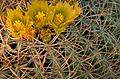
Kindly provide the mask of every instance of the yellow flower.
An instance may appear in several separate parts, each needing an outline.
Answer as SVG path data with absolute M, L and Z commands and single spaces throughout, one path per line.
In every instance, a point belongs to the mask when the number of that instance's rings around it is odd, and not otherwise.
M 34 35 L 27 32 L 26 31 L 25 33 L 26 29 L 32 28 L 32 25 L 29 20 L 29 16 L 27 15 L 23 16 L 23 15 L 19 8 L 17 6 L 17 8 L 13 10 L 11 9 L 7 9 L 7 18 L 6 27 L 11 31 L 11 35 L 15 38 L 21 38 L 26 37 L 26 35 L 27 33 L 27 37 L 29 35 L 29 36 L 33 36 Z M 28 37 L 25 39 L 31 39 Z
M 75 18 L 80 14 L 81 10 L 81 8 L 77 6 L 79 5 L 77 3 L 72 6 L 70 6 L 70 4 L 66 2 L 62 3 L 63 2 L 59 2 L 55 5 L 57 6 L 50 6 L 50 10 L 51 8 L 52 10 L 49 15 L 48 19 L 49 25 L 50 23 L 51 28 L 53 28 L 57 34 L 59 34 L 64 31 L 67 26 L 70 22 L 74 21 Z
M 41 32 L 40 33 L 40 38 L 43 40 L 41 41 L 48 42 L 51 38 L 52 33 L 51 33 L 50 29 L 47 28 L 49 27 L 48 24 L 48 16 L 50 11 L 49 6 L 47 2 L 48 1 L 42 0 L 43 1 L 36 0 L 32 0 L 31 4 L 28 4 L 28 14 L 33 22 L 34 26 L 34 27 L 36 30 L 37 31 Z M 44 25 L 45 27 L 46 25 L 47 29 L 44 29 Z
M 46 1 L 44 1 L 32 0 L 31 2 L 31 6 L 29 3 L 28 6 L 28 14 L 31 18 L 31 19 L 34 23 L 34 27 L 37 29 L 42 28 L 42 27 L 47 25 L 47 17 L 49 13 L 48 11 L 49 11 L 48 5 Z

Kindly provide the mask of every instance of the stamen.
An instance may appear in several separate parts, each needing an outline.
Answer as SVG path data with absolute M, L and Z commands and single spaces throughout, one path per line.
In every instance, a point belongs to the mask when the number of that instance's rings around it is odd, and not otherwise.
M 64 16 L 63 15 L 59 13 L 60 14 L 56 14 L 55 16 L 55 20 L 54 21 L 56 25 L 58 25 L 62 23 L 64 19 Z
M 17 20 L 13 22 L 13 27 L 15 31 L 19 31 L 24 28 L 24 25 L 21 21 Z
M 46 15 L 42 12 L 37 12 L 39 13 L 35 16 L 38 22 L 42 22 L 45 16 Z

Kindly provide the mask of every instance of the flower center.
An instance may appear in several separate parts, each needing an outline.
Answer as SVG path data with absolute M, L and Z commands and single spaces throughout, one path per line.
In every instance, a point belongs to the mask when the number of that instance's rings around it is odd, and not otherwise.
M 35 16 L 38 22 L 42 22 L 44 17 L 45 17 L 45 14 L 42 12 L 37 12 L 39 13 Z
M 59 25 L 60 24 L 63 22 L 64 16 L 63 15 L 59 13 L 60 14 L 56 14 L 55 17 L 55 21 L 54 19 L 55 24 Z
M 15 31 L 19 31 L 23 29 L 24 28 L 24 24 L 19 20 L 17 20 L 13 22 L 13 27 Z

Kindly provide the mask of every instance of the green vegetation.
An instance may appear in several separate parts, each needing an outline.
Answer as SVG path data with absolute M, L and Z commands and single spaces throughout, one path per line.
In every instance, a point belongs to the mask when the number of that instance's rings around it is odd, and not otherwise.
M 57 79 L 119 79 L 120 75 L 120 3 L 113 0 L 52 0 L 48 0 L 45 4 L 46 7 L 41 6 L 44 13 L 42 13 L 41 8 L 38 12 L 37 5 L 33 7 L 32 2 L 27 2 L 23 0 L 20 1 L 16 0 L 2 0 L 0 3 L 0 79 Z M 80 9 L 77 9 L 78 14 L 71 16 L 72 12 L 73 8 L 78 8 L 79 5 Z M 13 26 L 21 26 L 13 29 L 10 23 L 9 19 L 13 21 Z M 63 18 L 68 14 L 68 18 L 62 22 Z M 46 20 L 45 14 L 48 15 Z M 43 2 L 46 0 L 41 0 L 39 1 Z M 37 23 L 42 21 L 44 23 Z M 49 11 L 52 10 L 52 12 L 48 13 Z M 18 11 L 15 14 L 14 11 Z M 11 14 L 8 17 L 8 13 Z M 71 21 L 68 24 L 67 21 Z M 38 27 L 42 25 L 44 27 Z M 14 34 L 10 30 L 12 29 Z M 60 7 L 60 12 L 58 7 Z M 15 18 L 20 18 L 19 20 Z M 63 7 L 59 6 L 64 5 Z M 59 20 L 56 18 L 60 18 Z M 50 10 L 48 8 L 49 6 Z M 67 11 L 66 9 L 67 6 Z M 15 31 L 20 31 L 18 32 Z

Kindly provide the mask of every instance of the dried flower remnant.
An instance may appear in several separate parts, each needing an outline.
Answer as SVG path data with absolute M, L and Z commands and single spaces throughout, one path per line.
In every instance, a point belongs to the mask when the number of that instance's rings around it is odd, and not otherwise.
M 25 35 L 23 37 L 28 40 L 29 40 L 33 37 L 31 36 L 34 36 L 35 31 L 33 27 L 28 27 L 27 29 L 26 27 L 23 34 Z
M 47 42 L 50 41 L 52 35 L 54 35 L 54 32 L 53 34 L 49 28 L 45 29 L 41 29 L 41 33 L 40 36 L 43 41 L 43 42 Z

